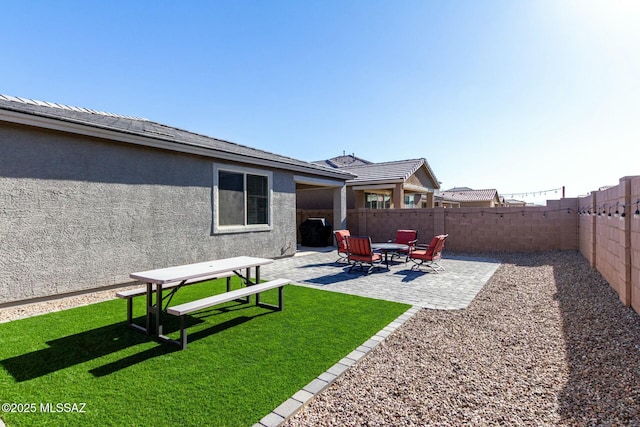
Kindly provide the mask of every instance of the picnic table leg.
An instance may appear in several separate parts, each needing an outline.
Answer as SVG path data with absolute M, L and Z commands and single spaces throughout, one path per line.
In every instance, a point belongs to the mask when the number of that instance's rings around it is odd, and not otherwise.
M 251 269 L 250 267 L 246 269 L 245 273 L 246 281 L 245 286 L 250 286 L 252 285 L 251 276 Z M 250 302 L 251 296 L 249 295 L 247 296 L 246 297 L 246 303 L 249 304 Z
M 185 328 L 184 315 L 180 316 L 180 341 L 179 341 L 181 349 L 186 349 L 187 345 L 187 333 Z
M 153 294 L 152 283 L 148 282 L 147 284 L 146 305 L 146 332 L 148 336 L 151 332 L 151 318 L 153 306 Z
M 256 293 L 256 306 L 259 306 L 272 309 L 279 311 L 282 311 L 284 307 L 283 306 L 283 292 L 284 286 L 280 286 L 278 289 L 278 305 L 270 304 L 261 302 L 260 299 L 260 293 Z
M 161 318 L 162 312 L 162 284 L 156 284 L 156 303 L 155 308 L 156 326 L 155 324 L 156 330 L 156 336 L 158 337 L 162 335 L 162 322 Z

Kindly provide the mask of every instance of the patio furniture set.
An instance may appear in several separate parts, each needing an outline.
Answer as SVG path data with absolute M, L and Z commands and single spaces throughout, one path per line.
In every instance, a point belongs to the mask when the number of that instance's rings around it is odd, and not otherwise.
M 444 244 L 448 234 L 434 236 L 429 245 L 418 245 L 417 230 L 397 230 L 396 239 L 373 244 L 369 236 L 351 236 L 350 230 L 336 230 L 334 233 L 339 257 L 338 261 L 344 261 L 350 264 L 349 273 L 354 267 L 367 268 L 366 276 L 375 268 L 379 270 L 383 262 L 389 271 L 390 263 L 396 257 L 400 258 L 404 257 L 404 262 L 413 261 L 412 269 L 420 270 L 421 265 L 427 267 L 436 273 L 444 269 L 438 262 L 441 258 Z

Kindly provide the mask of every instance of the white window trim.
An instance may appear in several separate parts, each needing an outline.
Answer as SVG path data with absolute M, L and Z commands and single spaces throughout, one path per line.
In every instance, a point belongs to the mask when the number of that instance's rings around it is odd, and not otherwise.
M 219 163 L 213 163 L 213 234 L 219 234 L 245 232 L 264 231 L 273 231 L 273 172 L 265 170 Z M 245 225 L 241 226 L 236 225 L 230 226 L 220 226 L 218 221 L 219 217 L 218 208 L 219 204 L 218 181 L 218 173 L 220 170 L 230 172 L 266 176 L 268 180 L 268 224 Z M 245 208 L 246 206 L 246 187 L 245 189 Z

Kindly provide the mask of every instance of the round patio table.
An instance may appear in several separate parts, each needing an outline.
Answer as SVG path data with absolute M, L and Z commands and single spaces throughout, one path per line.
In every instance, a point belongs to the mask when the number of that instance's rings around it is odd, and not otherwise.
M 388 256 L 389 252 L 409 251 L 409 246 L 404 244 L 390 243 L 372 243 L 371 247 L 375 250 L 378 250 L 384 253 L 384 259 L 386 267 L 389 268 L 389 263 Z

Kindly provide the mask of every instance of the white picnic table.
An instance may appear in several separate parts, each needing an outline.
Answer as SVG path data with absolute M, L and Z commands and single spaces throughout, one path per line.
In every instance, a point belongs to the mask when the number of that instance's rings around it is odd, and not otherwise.
M 149 335 L 153 335 L 160 340 L 173 341 L 163 335 L 162 326 L 162 301 L 163 285 L 172 283 L 181 282 L 172 292 L 177 291 L 186 282 L 215 276 L 228 277 L 228 273 L 232 272 L 239 277 L 249 286 L 260 283 L 260 266 L 272 263 L 272 259 L 244 256 L 229 258 L 163 268 L 129 274 L 131 278 L 146 283 L 146 328 L 138 325 L 131 325 Z M 151 331 L 151 317 L 155 317 L 155 331 Z M 254 280 L 251 279 L 251 269 L 255 269 Z M 156 293 L 156 303 L 153 304 L 153 292 Z

